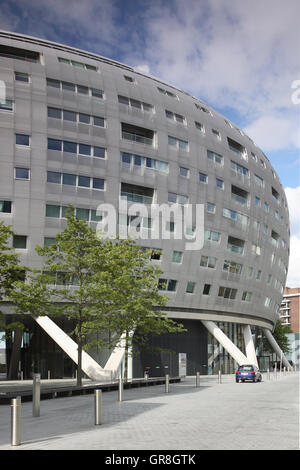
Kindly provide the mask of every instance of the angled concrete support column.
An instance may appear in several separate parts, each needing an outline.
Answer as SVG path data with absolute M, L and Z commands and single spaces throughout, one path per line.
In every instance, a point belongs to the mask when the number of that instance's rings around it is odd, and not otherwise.
M 78 345 L 60 328 L 47 316 L 43 316 L 35 318 L 36 321 L 47 333 L 61 348 L 77 365 L 78 361 Z M 87 376 L 93 380 L 106 380 L 110 378 L 110 371 L 105 370 L 89 355 L 84 351 L 82 353 L 82 370 Z
M 208 330 L 224 348 L 239 365 L 246 364 L 249 362 L 247 358 L 237 347 L 224 333 L 216 324 L 212 321 L 201 320 L 204 325 Z
M 251 329 L 249 325 L 245 325 L 243 328 L 244 339 L 245 345 L 246 355 L 248 359 L 248 363 L 251 364 L 256 365 L 258 368 L 258 362 L 257 360 L 255 348 L 252 336 Z
M 121 375 L 123 376 L 124 372 L 124 368 L 126 345 L 126 334 L 124 333 L 120 339 L 119 345 L 114 349 L 109 358 L 104 368 L 106 370 L 112 371 L 114 377 L 117 378 Z M 129 350 L 128 362 L 127 379 L 132 379 L 132 343 L 129 339 L 128 351 Z M 129 335 L 131 339 L 135 331 L 131 331 Z
M 119 346 L 116 347 L 111 354 L 106 364 L 104 369 L 107 370 L 111 370 L 113 375 L 113 378 L 117 379 L 120 375 L 123 375 L 124 368 L 123 363 L 124 365 L 125 351 L 125 335 L 123 335 L 120 340 Z
M 282 362 L 284 365 L 288 370 L 291 369 L 291 365 L 290 364 L 284 355 L 282 351 L 272 334 L 271 331 L 265 328 L 263 330 L 265 335 L 267 338 L 270 344 L 273 348 L 279 359 L 280 360 L 282 356 Z

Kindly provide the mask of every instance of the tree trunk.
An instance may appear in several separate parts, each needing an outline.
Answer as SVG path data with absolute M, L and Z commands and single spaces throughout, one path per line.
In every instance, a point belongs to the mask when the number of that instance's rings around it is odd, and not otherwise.
M 82 343 L 81 336 L 79 336 L 78 341 L 78 352 L 77 371 L 77 386 L 82 386 Z
M 129 346 L 128 335 L 126 334 L 125 352 L 124 370 L 124 382 L 127 382 L 128 376 L 128 358 Z

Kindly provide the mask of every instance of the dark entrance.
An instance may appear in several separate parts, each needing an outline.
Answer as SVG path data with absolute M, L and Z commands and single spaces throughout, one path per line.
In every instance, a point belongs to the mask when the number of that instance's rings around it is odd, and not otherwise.
M 149 377 L 161 377 L 167 374 L 171 376 L 178 376 L 178 370 L 179 366 L 178 357 L 179 353 L 187 353 L 187 375 L 195 375 L 198 370 L 202 374 L 207 374 L 207 331 L 200 321 L 192 320 L 180 320 L 188 332 L 171 334 L 164 334 L 151 337 L 149 344 L 152 348 L 160 348 L 164 351 L 156 352 L 150 349 L 145 349 L 138 352 L 137 348 L 134 344 L 134 337 L 133 340 L 133 349 L 134 353 L 133 360 L 133 377 L 143 377 L 146 370 L 149 374 Z

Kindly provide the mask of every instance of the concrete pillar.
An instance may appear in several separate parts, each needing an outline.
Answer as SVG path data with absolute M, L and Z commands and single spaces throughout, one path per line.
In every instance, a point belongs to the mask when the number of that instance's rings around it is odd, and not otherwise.
M 258 362 L 257 360 L 255 348 L 252 336 L 251 329 L 249 325 L 245 325 L 243 328 L 244 339 L 245 343 L 246 355 L 248 359 L 248 363 L 251 364 L 256 365 L 258 368 Z
M 279 359 L 282 357 L 282 363 L 287 367 L 287 371 L 291 369 L 291 365 L 290 364 L 284 355 L 278 344 L 269 329 L 264 328 L 263 330 L 265 335 L 267 338 L 270 344 L 273 348 Z
M 239 365 L 246 364 L 250 361 L 224 333 L 213 321 L 209 321 L 201 320 L 204 325 L 208 330 L 217 340 L 231 356 Z

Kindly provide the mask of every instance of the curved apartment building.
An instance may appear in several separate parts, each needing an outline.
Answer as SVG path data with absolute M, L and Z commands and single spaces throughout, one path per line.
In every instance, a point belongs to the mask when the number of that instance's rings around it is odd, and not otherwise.
M 261 333 L 270 335 L 277 320 L 287 273 L 289 253 L 289 218 L 286 198 L 279 178 L 266 156 L 251 139 L 225 117 L 205 103 L 187 93 L 121 63 L 67 46 L 9 32 L 0 32 L 0 76 L 2 95 L 0 99 L 0 219 L 11 226 L 15 233 L 13 244 L 24 264 L 36 268 L 42 267 L 34 246 L 51 243 L 56 234 L 65 227 L 65 207 L 72 202 L 78 216 L 95 228 L 99 220 L 98 205 L 108 203 L 118 208 L 121 201 L 144 203 L 148 207 L 154 204 L 201 205 L 204 210 L 204 242 L 200 249 L 190 251 L 184 238 L 176 238 L 176 221 L 171 216 L 165 227 L 168 238 L 151 239 L 151 219 L 143 218 L 139 229 L 148 231 L 149 237 L 137 243 L 160 250 L 153 261 L 161 266 L 164 273 L 160 285 L 170 299 L 166 309 L 168 315 L 185 323 L 189 332 L 176 339 L 167 337 L 153 339 L 153 343 L 167 346 L 187 355 L 188 373 L 216 371 L 221 364 L 225 371 L 231 371 L 234 363 L 255 362 Z M 29 331 L 20 341 L 19 369 L 29 374 L 33 358 L 39 357 L 38 368 L 55 376 L 66 376 L 73 370 L 71 355 L 51 334 L 51 326 L 31 321 Z M 168 367 L 176 372 L 176 356 L 160 358 L 145 353 L 133 360 L 133 374 L 139 376 L 146 366 L 159 375 Z M 54 372 L 54 368 L 61 346 L 65 351 L 66 369 Z M 119 225 L 131 226 L 133 217 L 119 217 Z M 189 228 L 192 235 L 197 228 L 194 218 Z M 12 356 L 12 345 L 7 344 L 7 354 Z M 5 305 L 6 311 L 10 315 L 10 305 Z

